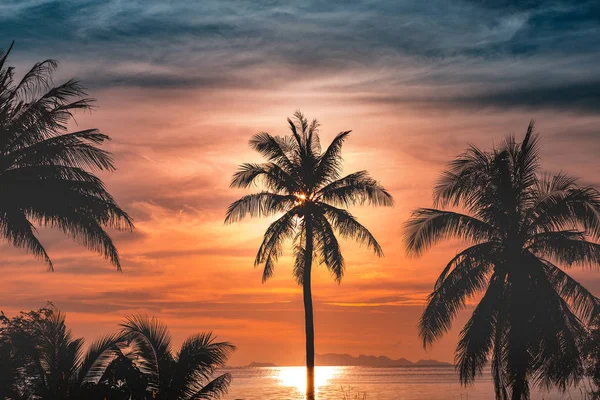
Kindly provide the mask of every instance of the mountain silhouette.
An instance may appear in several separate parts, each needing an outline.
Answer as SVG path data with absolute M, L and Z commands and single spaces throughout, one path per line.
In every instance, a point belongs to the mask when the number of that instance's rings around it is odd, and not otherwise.
M 420 366 L 450 366 L 453 364 L 432 360 L 420 360 L 416 362 L 412 362 L 405 358 L 393 359 L 383 356 L 361 355 L 354 357 L 348 354 L 341 354 L 330 353 L 326 354 L 316 354 L 316 361 L 317 365 L 330 366 L 357 366 L 380 367 L 397 367 Z

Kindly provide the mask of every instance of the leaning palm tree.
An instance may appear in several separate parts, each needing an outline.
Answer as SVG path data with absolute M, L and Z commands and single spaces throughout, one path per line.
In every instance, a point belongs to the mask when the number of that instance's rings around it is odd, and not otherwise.
M 214 376 L 217 369 L 224 366 L 231 352 L 235 350 L 235 346 L 227 342 L 216 342 L 216 338 L 210 333 L 203 333 L 192 336 L 185 340 L 177 354 L 172 353 L 171 337 L 167 327 L 157 319 L 139 315 L 134 315 L 127 318 L 122 325 L 121 336 L 133 350 L 128 355 L 137 365 L 147 378 L 148 384 L 148 391 L 153 398 L 163 400 L 184 400 L 217 399 L 227 393 L 231 379 L 231 375 L 227 373 Z
M 335 230 L 343 237 L 353 239 L 372 248 L 379 257 L 383 255 L 381 247 L 371 233 L 343 208 L 352 205 L 369 204 L 379 206 L 391 206 L 393 202 L 392 196 L 365 171 L 360 171 L 341 178 L 342 163 L 341 148 L 351 131 L 340 132 L 325 151 L 321 151 L 317 119 L 309 123 L 301 112 L 296 112 L 293 119 L 287 119 L 292 135 L 283 137 L 273 136 L 265 132 L 255 135 L 250 141 L 250 146 L 266 158 L 267 162 L 260 164 L 243 163 L 234 175 L 231 183 L 231 187 L 246 188 L 255 183 L 260 182 L 266 190 L 259 193 L 246 195 L 228 207 L 225 223 L 237 222 L 247 216 L 269 216 L 280 213 L 284 214 L 268 227 L 255 260 L 255 266 L 264 264 L 262 279 L 263 283 L 272 276 L 276 262 L 281 255 L 284 242 L 288 239 L 293 239 L 295 254 L 294 275 L 298 284 L 302 285 L 305 312 L 307 381 L 307 393 L 309 397 L 314 396 L 314 337 L 311 277 L 313 259 L 320 261 L 328 268 L 335 280 L 339 283 L 344 275 L 345 264 Z
M 18 81 L 14 81 L 14 68 L 6 65 L 12 45 L 7 52 L 0 51 L 0 190 L 3 194 L 0 200 L 0 235 L 14 246 L 26 249 L 45 261 L 49 269 L 53 268 L 52 262 L 36 235 L 35 224 L 59 229 L 90 249 L 99 252 L 120 269 L 119 253 L 104 228 L 132 229 L 132 220 L 116 203 L 94 171 L 115 170 L 111 154 L 97 147 L 110 138 L 93 128 L 69 133 L 67 125 L 77 110 L 90 110 L 92 100 L 86 97 L 86 92 L 77 80 L 69 80 L 57 86 L 52 86 L 51 76 L 58 64 L 53 60 L 47 60 L 37 63 Z
M 563 390 L 579 381 L 582 375 L 580 340 L 584 331 L 583 323 L 589 322 L 600 316 L 600 301 L 563 270 L 576 265 L 596 267 L 600 264 L 600 246 L 596 243 L 600 235 L 600 194 L 594 187 L 578 185 L 576 179 L 561 173 L 553 176 L 540 174 L 538 138 L 531 123 L 521 144 L 511 136 L 497 149 L 484 151 L 473 146 L 451 163 L 434 189 L 434 208 L 416 209 L 406 225 L 406 244 L 409 254 L 419 255 L 441 239 L 456 238 L 472 245 L 451 259 L 438 278 L 419 323 L 419 332 L 425 346 L 430 346 L 450 329 L 454 317 L 465 306 L 468 299 L 483 293 L 461 333 L 456 352 L 456 362 L 462 384 L 471 383 L 490 359 L 497 398 L 529 399 L 530 383 L 546 387 L 557 386 Z M 442 209 L 447 207 L 462 207 L 466 214 Z

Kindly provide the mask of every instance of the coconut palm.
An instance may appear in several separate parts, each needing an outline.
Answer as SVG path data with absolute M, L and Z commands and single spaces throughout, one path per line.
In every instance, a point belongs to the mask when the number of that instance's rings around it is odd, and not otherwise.
M 139 315 L 134 315 L 127 318 L 122 325 L 121 338 L 127 341 L 133 350 L 128 356 L 136 362 L 141 372 L 146 375 L 148 383 L 148 391 L 152 398 L 163 400 L 185 400 L 216 399 L 227 393 L 232 377 L 227 373 L 214 377 L 217 368 L 224 367 L 229 355 L 236 347 L 227 342 L 217 342 L 212 333 L 203 333 L 192 336 L 185 340 L 177 354 L 172 353 L 171 337 L 167 327 L 157 319 Z
M 115 344 L 118 340 L 117 335 L 107 335 L 92 343 L 86 351 L 83 350 L 84 340 L 80 338 L 75 338 L 65 324 L 65 314 L 51 308 L 45 308 L 38 311 L 24 314 L 11 320 L 3 317 L 3 326 L 0 330 L 0 348 L 6 349 L 0 357 L 4 375 L 12 378 L 0 387 L 0 393 L 7 399 L 29 398 L 44 399 L 80 399 L 85 393 L 89 394 L 94 386 L 101 380 L 108 367 L 120 351 Z
M 74 112 L 90 110 L 92 100 L 86 97 L 86 92 L 77 80 L 70 80 L 53 87 L 51 77 L 58 64 L 53 60 L 47 60 L 37 63 L 18 81 L 14 81 L 14 68 L 6 64 L 12 45 L 7 52 L 0 52 L 0 190 L 3 194 L 0 200 L 0 235 L 14 246 L 26 249 L 45 261 L 49 269 L 53 268 L 52 262 L 36 235 L 35 224 L 59 229 L 90 249 L 99 252 L 120 269 L 119 255 L 111 239 L 103 228 L 132 229 L 132 222 L 128 215 L 118 206 L 101 181 L 93 172 L 104 170 L 113 171 L 114 167 L 111 154 L 97 147 L 110 138 L 95 129 L 91 129 L 69 132 L 67 126 Z
M 554 386 L 564 389 L 581 378 L 580 338 L 584 331 L 583 323 L 591 321 L 600 314 L 600 301 L 564 271 L 575 265 L 597 267 L 600 263 L 600 246 L 596 242 L 600 236 L 600 193 L 593 187 L 579 185 L 576 179 L 561 173 L 553 176 L 540 174 L 538 138 L 531 123 L 521 144 L 511 136 L 497 149 L 485 152 L 472 145 L 466 152 L 450 163 L 449 169 L 443 173 L 434 191 L 434 208 L 416 209 L 406 225 L 406 245 L 409 254 L 419 255 L 442 239 L 455 238 L 467 242 L 471 246 L 454 256 L 443 270 L 430 295 L 419 324 L 419 332 L 425 346 L 430 346 L 450 329 L 453 319 L 468 299 L 483 293 L 461 333 L 456 352 L 456 362 L 462 384 L 467 384 L 473 381 L 490 358 L 497 398 L 528 399 L 531 384 Z M 448 207 L 462 207 L 466 213 L 442 209 Z
M 271 216 L 280 213 L 284 214 L 268 227 L 255 260 L 255 266 L 264 264 L 262 279 L 263 283 L 272 276 L 278 257 L 282 255 L 283 245 L 287 239 L 292 239 L 294 244 L 295 263 L 293 272 L 298 284 L 302 285 L 305 311 L 307 380 L 307 391 L 309 398 L 314 395 L 314 337 L 311 274 L 314 258 L 324 264 L 338 283 L 343 279 L 345 264 L 335 231 L 342 237 L 353 239 L 368 246 L 379 256 L 383 255 L 381 247 L 374 237 L 354 216 L 344 209 L 351 205 L 391 206 L 393 202 L 391 195 L 364 170 L 341 177 L 342 165 L 341 151 L 343 142 L 348 138 L 350 131 L 340 132 L 323 152 L 318 133 L 319 124 L 316 119 L 309 123 L 302 113 L 296 112 L 293 119 L 288 119 L 291 135 L 283 137 L 273 136 L 265 132 L 255 135 L 250 141 L 250 146 L 266 158 L 266 164 L 243 163 L 233 177 L 231 187 L 246 188 L 257 182 L 262 184 L 265 190 L 259 193 L 247 195 L 231 204 L 227 211 L 225 223 L 236 222 L 248 216 Z

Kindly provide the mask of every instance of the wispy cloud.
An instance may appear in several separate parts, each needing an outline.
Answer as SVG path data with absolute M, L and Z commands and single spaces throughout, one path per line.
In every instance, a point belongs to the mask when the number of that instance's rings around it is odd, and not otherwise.
M 164 89 L 177 88 L 216 90 L 227 88 L 281 89 L 294 83 L 328 79 L 340 75 L 387 75 L 383 85 L 405 95 L 433 103 L 443 101 L 450 107 L 470 107 L 478 103 L 500 108 L 526 106 L 556 109 L 563 105 L 588 114 L 597 106 L 592 89 L 586 91 L 579 89 L 597 84 L 595 74 L 599 57 L 597 6 L 594 1 L 582 2 L 560 1 L 515 3 L 506 1 L 410 2 L 380 2 L 356 1 L 339 4 L 304 1 L 291 3 L 281 2 L 209 1 L 198 3 L 183 2 L 135 1 L 115 1 L 106 2 L 76 1 L 9 2 L 0 7 L 1 33 L 4 38 L 16 38 L 21 49 L 61 59 L 92 87 L 139 87 Z M 344 81 L 344 86 L 372 93 L 380 91 L 377 82 L 354 81 L 350 78 Z M 458 92 L 461 96 L 439 93 L 440 89 Z M 559 91 L 567 92 L 565 98 L 577 101 L 560 100 Z M 542 89 L 532 89 L 540 83 Z

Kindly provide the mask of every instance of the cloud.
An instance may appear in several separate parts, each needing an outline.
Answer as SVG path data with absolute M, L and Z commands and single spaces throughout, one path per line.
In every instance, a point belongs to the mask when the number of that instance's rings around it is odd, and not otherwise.
M 115 1 L 106 2 L 80 1 L 9 2 L 0 9 L 1 35 L 17 39 L 16 61 L 25 62 L 21 52 L 57 58 L 92 88 L 137 87 L 165 90 L 179 88 L 215 91 L 231 88 L 259 90 L 290 87 L 296 83 L 330 79 L 341 74 L 347 77 L 336 90 L 344 93 L 361 88 L 363 93 L 380 92 L 381 86 L 394 88 L 395 93 L 387 93 L 388 100 L 435 104 L 441 100 L 455 107 L 498 107 L 565 108 L 591 114 L 597 107 L 595 69 L 600 59 L 598 2 L 548 1 L 438 1 L 422 3 L 353 1 L 342 4 L 316 2 L 307 0 L 291 3 L 281 2 L 209 1 L 198 3 L 185 2 L 133 1 Z M 435 93 L 436 88 L 451 93 Z M 386 79 L 376 78 L 383 73 Z
M 508 110 L 512 109 L 527 110 L 542 110 L 547 109 L 562 112 L 573 112 L 585 114 L 596 114 L 600 108 L 600 81 L 592 78 L 588 81 L 564 83 L 541 83 L 537 85 L 527 85 L 474 91 L 470 93 L 459 95 L 448 94 L 437 96 L 430 96 L 414 97 L 399 95 L 384 95 L 366 96 L 362 98 L 363 101 L 392 106 L 402 106 L 431 109 L 441 108 L 452 109 L 466 108 L 471 109 L 491 109 Z

